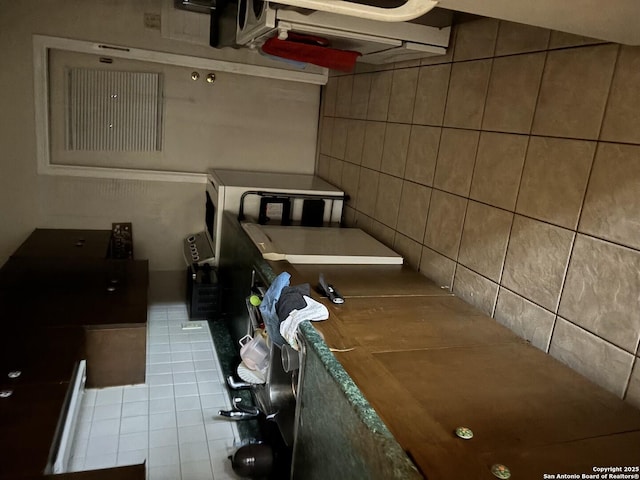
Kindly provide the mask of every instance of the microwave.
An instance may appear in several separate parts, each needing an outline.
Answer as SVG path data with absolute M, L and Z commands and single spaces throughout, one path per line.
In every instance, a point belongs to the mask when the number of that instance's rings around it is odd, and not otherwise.
M 193 264 L 218 266 L 221 246 L 222 212 L 230 212 L 239 216 L 239 221 L 252 223 L 290 225 L 340 226 L 345 197 L 345 193 L 333 185 L 314 175 L 220 169 L 208 170 L 205 194 L 205 206 L 204 231 L 188 235 L 184 241 L 183 254 L 187 265 Z

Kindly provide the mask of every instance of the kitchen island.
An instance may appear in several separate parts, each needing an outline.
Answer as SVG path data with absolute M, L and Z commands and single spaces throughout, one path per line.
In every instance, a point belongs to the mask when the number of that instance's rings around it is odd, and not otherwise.
M 629 475 L 640 465 L 640 411 L 591 382 L 414 271 L 402 266 L 366 266 L 292 265 L 286 262 L 266 262 L 247 238 L 232 216 L 224 223 L 231 230 L 233 241 L 223 246 L 221 273 L 234 271 L 236 292 L 229 292 L 228 300 L 237 305 L 248 292 L 252 270 L 268 285 L 282 271 L 290 272 L 292 285 L 309 282 L 314 287 L 321 271 L 346 299 L 343 305 L 334 305 L 314 291 L 311 296 L 326 305 L 330 313 L 329 321 L 301 324 L 304 361 L 300 371 L 292 478 L 311 479 L 339 478 L 406 479 L 496 479 L 491 470 L 504 465 L 515 479 L 541 479 L 546 474 L 595 474 L 598 467 L 630 467 Z M 474 433 L 470 440 L 455 436 L 457 427 L 466 427 Z M 232 320 L 236 328 L 244 306 L 238 307 Z

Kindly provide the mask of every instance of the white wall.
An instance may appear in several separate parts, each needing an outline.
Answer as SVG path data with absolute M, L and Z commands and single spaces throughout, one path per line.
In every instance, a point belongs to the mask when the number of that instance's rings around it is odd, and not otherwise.
M 244 50 L 225 49 L 221 50 L 164 39 L 158 30 L 144 29 L 143 13 L 161 13 L 163 0 L 24 0 L 19 2 L 0 2 L 0 149 L 0 264 L 35 227 L 66 228 L 109 228 L 114 221 L 133 221 L 135 254 L 139 258 L 149 258 L 151 270 L 182 269 L 181 240 L 187 233 L 202 229 L 204 185 L 155 182 L 43 176 L 36 174 L 34 103 L 33 97 L 32 34 L 41 34 L 85 40 L 107 42 L 141 48 L 249 63 L 275 65 Z M 260 102 L 269 110 L 280 110 L 282 115 L 297 125 L 297 134 L 292 137 L 284 127 L 268 143 L 247 141 L 241 126 L 251 124 L 251 129 L 260 128 L 256 121 L 242 122 L 242 111 L 228 121 L 237 127 L 219 153 L 211 152 L 209 167 L 221 166 L 238 168 L 309 173 L 314 169 L 319 87 L 310 85 L 297 86 L 290 104 L 281 100 L 287 82 L 262 79 L 270 85 L 266 90 L 261 86 Z M 266 149 L 272 152 L 269 163 L 256 163 Z M 252 85 L 257 80 L 237 75 L 237 81 Z M 185 142 L 182 154 L 187 156 L 191 153 L 189 143 Z M 220 110 L 228 112 L 232 106 L 222 103 Z M 247 86 L 247 95 L 252 95 L 252 89 Z M 229 145 L 238 145 L 236 151 Z

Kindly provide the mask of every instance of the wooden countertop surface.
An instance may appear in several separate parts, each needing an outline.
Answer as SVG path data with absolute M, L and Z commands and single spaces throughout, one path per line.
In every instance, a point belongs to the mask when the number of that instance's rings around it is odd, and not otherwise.
M 275 261 L 274 271 L 290 271 L 292 284 L 308 282 L 315 286 L 319 271 L 347 298 L 343 305 L 334 305 L 314 292 L 314 297 L 329 307 L 330 320 L 313 324 L 323 335 L 329 347 L 340 350 L 334 354 L 426 478 L 431 479 L 492 479 L 491 466 L 496 463 L 508 465 L 514 479 L 542 479 L 544 473 L 592 473 L 595 466 L 634 466 L 640 463 L 640 412 L 529 344 L 496 322 L 407 268 L 326 266 L 294 266 Z M 454 433 L 459 425 L 473 429 L 474 439 L 460 440 Z

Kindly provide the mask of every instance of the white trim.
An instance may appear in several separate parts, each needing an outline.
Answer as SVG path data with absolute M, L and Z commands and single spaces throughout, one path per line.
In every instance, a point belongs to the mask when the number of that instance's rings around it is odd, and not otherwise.
M 206 183 L 206 173 L 198 173 L 81 166 L 53 165 L 50 160 L 48 74 L 48 57 L 49 49 L 58 49 L 68 51 L 93 54 L 104 54 L 110 57 L 123 58 L 239 74 L 319 85 L 327 84 L 328 70 L 323 68 L 322 73 L 310 73 L 189 56 L 120 46 L 116 45 L 39 35 L 33 35 L 34 73 L 34 89 L 36 136 L 37 172 L 41 175 L 58 175 L 103 178 L 180 182 L 191 183 Z

